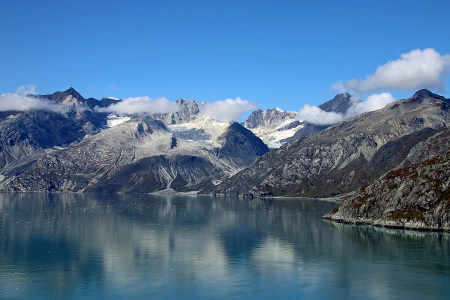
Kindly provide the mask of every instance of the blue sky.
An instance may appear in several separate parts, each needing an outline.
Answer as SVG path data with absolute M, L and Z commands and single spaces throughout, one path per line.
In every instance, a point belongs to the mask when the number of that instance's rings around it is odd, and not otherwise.
M 306 103 L 317 105 L 333 97 L 337 92 L 329 87 L 336 82 L 364 78 L 389 61 L 399 59 L 401 54 L 417 49 L 433 48 L 441 56 L 450 54 L 450 0 L 408 1 L 169 1 L 37 1 L 3 0 L 0 5 L 1 24 L 0 29 L 0 93 L 14 92 L 19 85 L 36 84 L 38 93 L 51 93 L 72 86 L 86 97 L 114 96 L 120 98 L 143 96 L 166 97 L 171 100 L 184 98 L 210 102 L 221 99 L 240 97 L 257 103 L 260 108 L 280 107 L 287 110 L 298 110 Z M 382 87 L 372 92 L 390 92 L 397 98 L 413 95 L 413 89 Z M 434 90 L 450 98 L 449 78 L 442 73 L 443 86 Z

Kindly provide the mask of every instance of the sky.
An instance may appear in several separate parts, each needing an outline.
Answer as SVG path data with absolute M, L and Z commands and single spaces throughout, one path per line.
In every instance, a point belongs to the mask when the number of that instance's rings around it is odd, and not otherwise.
M 361 100 L 383 103 L 396 99 L 409 97 L 419 88 L 427 88 L 450 99 L 449 69 L 450 63 L 450 0 L 362 1 L 244 1 L 167 1 L 38 1 L 4 0 L 0 2 L 0 94 L 13 93 L 21 86 L 34 85 L 36 93 L 47 94 L 73 87 L 85 97 L 105 97 L 130 98 L 134 103 L 140 99 L 165 99 L 171 101 L 182 98 L 212 103 L 210 107 L 220 109 L 237 104 L 249 109 L 279 107 L 286 110 L 298 111 L 306 108 L 306 115 L 311 112 L 309 108 L 327 101 L 340 92 L 349 91 Z

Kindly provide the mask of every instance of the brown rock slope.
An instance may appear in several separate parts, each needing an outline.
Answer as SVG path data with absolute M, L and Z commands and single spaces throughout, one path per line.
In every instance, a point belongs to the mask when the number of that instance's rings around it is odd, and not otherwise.
M 367 187 L 362 187 L 343 203 L 341 207 L 326 214 L 323 218 L 335 221 L 351 223 L 369 224 L 380 226 L 420 229 L 450 230 L 450 152 L 412 166 L 390 171 Z

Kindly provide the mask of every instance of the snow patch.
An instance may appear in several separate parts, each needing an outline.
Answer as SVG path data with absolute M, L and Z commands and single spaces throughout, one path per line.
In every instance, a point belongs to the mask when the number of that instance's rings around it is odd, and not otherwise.
M 268 127 L 260 127 L 249 129 L 265 143 L 269 148 L 274 149 L 281 147 L 283 140 L 291 137 L 299 130 L 304 127 L 303 123 L 289 129 L 283 129 L 285 128 L 289 128 L 291 123 L 298 121 L 291 119 L 285 121 L 274 128 Z
M 109 114 L 107 117 L 107 127 L 113 127 L 125 122 L 131 120 L 131 117 L 125 116 L 120 116 L 113 114 Z
M 200 116 L 195 119 L 189 122 L 179 124 L 169 125 L 167 126 L 170 131 L 174 133 L 175 137 L 187 140 L 196 141 L 208 141 L 215 146 L 220 147 L 220 143 L 218 138 L 227 130 L 230 125 L 230 122 L 223 121 L 219 121 L 213 118 L 206 116 Z

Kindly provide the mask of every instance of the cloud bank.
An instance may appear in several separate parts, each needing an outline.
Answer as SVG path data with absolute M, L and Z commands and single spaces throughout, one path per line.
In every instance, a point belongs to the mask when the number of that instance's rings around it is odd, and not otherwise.
M 243 99 L 239 98 L 233 99 L 219 100 L 212 103 L 205 103 L 200 109 L 200 114 L 212 117 L 218 120 L 223 121 L 231 121 L 238 120 L 240 116 L 244 113 L 252 110 L 258 107 L 255 103 Z
M 359 98 L 353 96 L 352 98 L 353 104 L 347 111 L 345 114 L 341 114 L 333 112 L 327 112 L 323 110 L 317 106 L 312 106 L 305 104 L 303 108 L 298 112 L 297 117 L 299 119 L 315 125 L 329 125 L 337 123 L 360 114 L 366 112 L 377 110 L 382 108 L 388 104 L 396 100 L 390 93 L 383 93 L 379 94 L 373 94 L 367 97 L 365 101 L 359 101 Z
M 297 118 L 312 124 L 319 125 L 327 125 L 334 124 L 340 122 L 344 120 L 344 115 L 339 114 L 334 112 L 327 112 L 323 110 L 317 106 L 312 106 L 305 104 L 303 108 L 298 112 Z
M 384 107 L 388 104 L 396 100 L 390 93 L 382 93 L 378 94 L 373 94 L 366 98 L 366 100 L 361 102 L 355 102 L 355 104 L 349 108 L 349 109 L 346 113 L 346 118 L 352 117 L 358 115 L 362 113 L 376 110 L 380 109 Z
M 31 97 L 27 96 L 31 94 L 36 94 L 36 85 L 27 85 L 18 87 L 15 93 L 5 93 L 0 95 L 0 111 L 10 111 L 14 110 L 17 111 L 40 110 L 49 110 L 53 111 L 64 112 L 68 110 L 68 107 L 63 106 L 53 103 L 46 99 Z
M 17 87 L 16 92 L 14 93 L 24 96 L 31 95 L 35 95 L 36 93 L 36 85 L 30 84 L 29 85 L 25 85 Z
M 343 82 L 337 82 L 332 85 L 331 88 L 340 92 L 348 90 L 354 93 L 366 93 L 384 89 L 395 91 L 412 91 L 418 89 L 427 88 L 431 89 L 435 88 L 442 89 L 444 86 L 444 79 L 448 76 L 450 68 L 450 55 L 441 55 L 435 50 L 431 48 L 422 50 L 418 49 L 402 54 L 398 60 L 390 61 L 383 65 L 377 67 L 375 73 L 368 75 L 364 80 L 354 79 Z
M 147 96 L 137 97 L 123 99 L 122 101 L 104 108 L 96 107 L 96 111 L 101 112 L 106 112 L 120 114 L 128 114 L 151 113 L 151 114 L 158 113 L 173 113 L 179 111 L 179 105 L 173 101 L 169 101 L 166 97 L 158 98 L 151 98 Z

